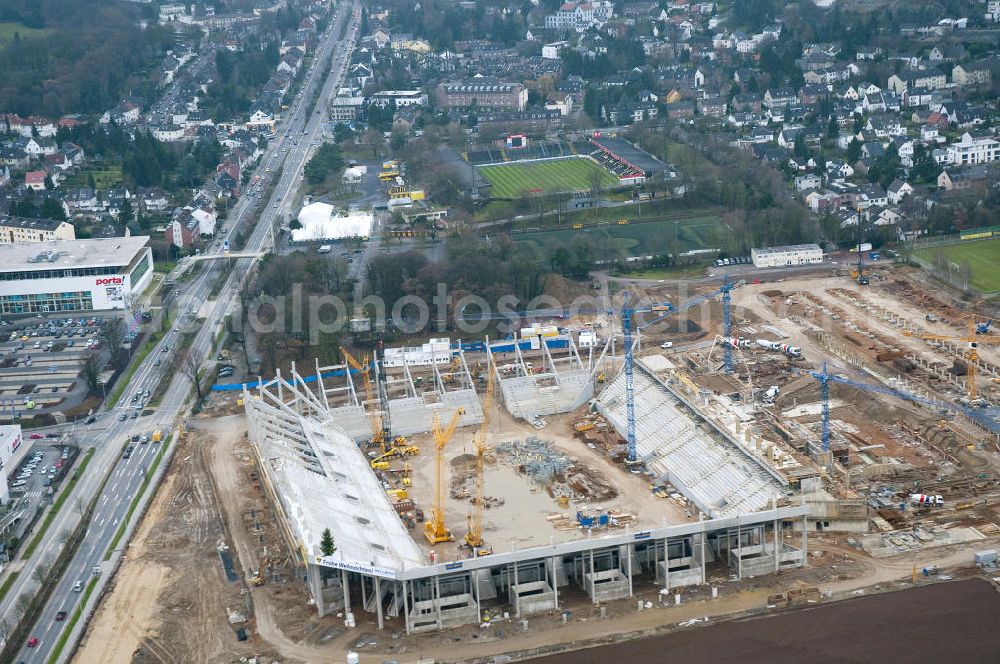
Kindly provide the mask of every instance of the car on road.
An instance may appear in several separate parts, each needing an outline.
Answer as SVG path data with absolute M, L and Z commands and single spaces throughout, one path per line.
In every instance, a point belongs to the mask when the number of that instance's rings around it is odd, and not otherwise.
M 129 418 L 132 419 L 136 419 L 138 415 L 138 412 L 134 410 L 130 413 Z
M 124 413 L 119 414 L 118 421 L 124 421 L 128 419 L 128 417 L 127 413 L 122 412 Z
M 661 349 L 669 349 L 673 347 L 673 342 L 667 341 L 668 342 L 663 342 L 660 346 Z
M 39 643 L 39 639 L 33 636 L 28 639 L 27 643 L 27 647 L 32 648 L 36 647 Z
M 72 590 L 75 592 L 81 592 L 83 588 L 83 582 L 81 581 L 77 581 L 74 585 Z
M 43 435 L 39 433 L 33 433 L 30 435 L 30 439 L 35 440 L 44 438 L 43 437 Z
M 85 424 L 92 424 L 96 421 L 96 417 L 92 416 L 90 416 L 85 420 Z
M 67 613 L 66 611 L 58 611 L 55 616 L 55 620 L 58 621 L 62 621 L 66 619 Z

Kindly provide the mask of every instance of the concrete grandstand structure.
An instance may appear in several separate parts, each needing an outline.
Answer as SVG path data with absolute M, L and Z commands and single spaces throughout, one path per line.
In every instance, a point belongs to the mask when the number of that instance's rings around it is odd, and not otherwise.
M 355 437 L 348 431 L 354 412 L 329 405 L 334 389 L 351 389 L 349 379 L 342 388 L 327 387 L 317 366 L 317 377 L 279 376 L 243 394 L 250 439 L 264 490 L 273 504 L 289 546 L 300 554 L 300 565 L 320 616 L 343 610 L 349 627 L 358 622 L 353 615 L 361 609 L 375 616 L 380 629 L 393 618 L 410 634 L 481 622 L 484 610 L 507 611 L 516 616 L 561 608 L 560 597 L 571 586 L 596 602 L 632 597 L 638 589 L 669 589 L 706 583 L 706 567 L 738 576 L 755 575 L 803 565 L 806 558 L 805 506 L 780 506 L 774 496 L 761 510 L 715 510 L 715 517 L 635 531 L 627 525 L 598 535 L 581 528 L 571 540 L 527 548 L 504 547 L 485 555 L 447 560 L 421 549 L 399 516 Z M 802 547 L 788 545 L 784 534 L 789 525 L 802 521 Z M 330 528 L 337 550 L 324 556 L 320 549 L 322 531 Z
M 504 342 L 488 346 L 488 357 L 496 368 L 498 383 L 507 409 L 515 417 L 530 421 L 547 415 L 571 412 L 593 398 L 598 370 L 602 363 L 608 347 L 607 342 L 600 348 L 588 347 L 584 358 L 570 334 L 561 337 L 543 339 L 538 345 L 540 367 L 526 360 L 520 343 Z
M 770 466 L 746 451 L 724 431 L 710 422 L 689 414 L 698 412 L 682 395 L 671 388 L 670 384 L 657 378 L 642 361 L 635 362 L 634 389 L 636 404 L 636 438 L 639 457 L 651 472 L 675 486 L 705 514 L 722 517 L 748 514 L 758 511 L 783 495 L 788 482 Z M 595 404 L 597 411 L 606 417 L 621 434 L 626 427 L 625 386 L 624 375 L 619 375 L 602 391 Z

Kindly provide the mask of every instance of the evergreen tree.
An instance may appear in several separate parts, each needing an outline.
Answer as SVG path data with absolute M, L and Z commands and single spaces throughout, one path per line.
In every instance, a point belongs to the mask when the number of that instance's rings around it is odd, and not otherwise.
M 860 159 L 862 146 L 861 142 L 856 137 L 854 137 L 848 146 L 847 151 L 847 162 L 850 164 L 854 164 Z
M 320 550 L 323 556 L 331 556 L 336 550 L 332 534 L 329 528 L 325 528 L 322 534 L 320 545 Z
M 134 221 L 135 217 L 134 210 L 130 200 L 126 198 L 123 201 L 120 207 L 118 218 L 120 224 L 126 225 Z

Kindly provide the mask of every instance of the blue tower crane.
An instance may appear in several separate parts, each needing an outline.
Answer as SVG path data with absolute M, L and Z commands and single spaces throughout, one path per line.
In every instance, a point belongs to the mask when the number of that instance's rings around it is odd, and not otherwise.
M 874 384 L 857 382 L 828 372 L 825 361 L 820 372 L 800 369 L 792 367 L 792 371 L 801 375 L 808 375 L 819 381 L 821 386 L 822 412 L 822 452 L 830 452 L 829 394 L 829 384 L 832 382 L 851 386 L 865 391 L 878 393 L 899 398 L 935 408 L 945 409 L 963 412 L 968 412 L 963 407 L 950 403 L 926 398 L 896 389 Z
M 695 297 L 676 307 L 667 302 L 631 309 L 628 304 L 629 295 L 626 290 L 621 313 L 625 352 L 625 377 L 627 464 L 638 464 L 636 444 L 635 423 L 634 384 L 633 352 L 634 348 L 633 329 L 635 315 L 641 313 L 659 313 L 656 317 L 638 326 L 634 330 L 641 331 L 671 315 L 680 312 L 708 301 L 721 294 L 723 305 L 723 319 L 724 331 L 727 336 L 731 333 L 730 314 L 730 292 L 738 284 L 731 283 L 726 276 L 721 287 L 707 294 Z M 726 348 L 725 371 L 732 372 L 732 348 Z
M 722 286 L 711 292 L 691 299 L 675 308 L 671 307 L 665 311 L 662 306 L 652 308 L 653 311 L 664 311 L 661 315 L 641 325 L 637 329 L 642 330 L 662 320 L 672 314 L 683 311 L 713 299 L 721 294 L 723 313 L 723 334 L 728 337 L 732 335 L 731 322 L 731 291 L 738 286 L 741 282 L 730 282 L 729 278 L 725 275 Z M 731 373 L 733 361 L 732 348 L 727 345 L 725 349 L 724 369 L 725 373 Z M 643 310 L 634 310 L 638 312 Z

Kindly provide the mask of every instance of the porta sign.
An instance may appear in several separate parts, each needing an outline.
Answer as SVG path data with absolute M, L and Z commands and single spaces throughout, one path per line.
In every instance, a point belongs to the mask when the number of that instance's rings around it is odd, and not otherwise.
M 115 276 L 114 277 L 98 278 L 95 285 L 98 286 L 121 285 L 125 282 L 122 276 Z

